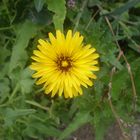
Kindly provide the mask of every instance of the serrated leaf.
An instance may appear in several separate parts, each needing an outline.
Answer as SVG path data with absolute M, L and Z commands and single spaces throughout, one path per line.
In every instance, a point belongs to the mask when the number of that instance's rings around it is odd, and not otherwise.
M 54 127 L 49 124 L 40 122 L 39 121 L 37 122 L 31 122 L 24 131 L 25 134 L 30 136 L 33 137 L 39 138 L 39 135 L 45 134 L 46 137 L 46 135 L 49 136 L 58 137 L 60 133 L 60 131 Z
M 25 50 L 27 46 L 29 41 L 36 33 L 37 29 L 36 24 L 35 26 L 32 22 L 28 21 L 25 21 L 21 26 L 20 28 L 19 26 L 19 32 L 18 30 L 16 41 L 14 46 L 13 47 L 12 54 L 9 67 L 9 72 L 10 72 L 15 68 L 18 66 L 20 66 L 22 64 L 23 67 L 25 64 L 25 62 L 27 58 L 27 54 Z
M 3 125 L 7 126 L 11 126 L 13 123 L 17 118 L 17 117 L 22 116 L 28 115 L 36 112 L 36 110 L 32 109 L 15 109 L 15 110 L 11 108 L 6 108 L 5 113 L 4 111 L 4 116 L 5 124 Z
M 49 10 L 55 13 L 53 17 L 53 21 L 55 26 L 55 29 L 61 29 L 59 30 L 63 31 L 63 24 L 65 19 L 66 13 L 65 0 L 58 0 L 60 1 L 52 0 L 47 0 L 48 8 Z

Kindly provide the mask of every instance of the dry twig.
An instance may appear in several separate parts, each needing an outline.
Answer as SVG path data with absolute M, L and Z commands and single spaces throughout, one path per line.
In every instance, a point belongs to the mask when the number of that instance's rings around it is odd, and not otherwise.
M 127 60 L 127 59 L 124 54 L 123 51 L 122 51 L 120 46 L 118 42 L 115 37 L 115 34 L 111 25 L 111 24 L 106 16 L 105 15 L 105 19 L 108 25 L 115 40 L 115 42 L 118 48 L 120 53 L 124 60 L 126 64 L 127 68 L 130 78 L 132 86 L 133 103 L 133 112 L 134 112 L 136 111 L 136 107 L 137 97 L 135 85 L 133 75 L 131 69 L 131 67 Z M 108 94 L 109 100 L 109 104 L 114 115 L 121 130 L 123 137 L 127 140 L 131 139 L 129 138 L 131 137 L 125 134 L 124 133 L 122 125 L 120 118 L 116 112 L 112 103 L 111 98 L 112 81 L 112 78 L 116 68 L 114 67 L 113 67 L 111 72 L 111 76 L 109 84 L 109 90 Z
M 108 96 L 109 105 L 114 116 L 118 124 L 121 131 L 122 135 L 123 136 L 125 140 L 130 140 L 129 136 L 126 134 L 123 128 L 121 121 L 121 119 L 117 113 L 112 103 L 111 97 L 112 83 L 113 76 L 116 70 L 116 67 L 114 66 L 111 71 L 109 85 L 108 83 L 109 89 L 107 94 Z M 120 51 L 117 59 L 119 60 L 121 57 L 123 53 L 121 52 L 123 51 Z
M 124 54 L 123 51 L 122 51 L 120 46 L 117 40 L 116 39 L 115 34 L 111 25 L 111 24 L 106 16 L 105 15 L 105 19 L 108 25 L 115 40 L 117 46 L 119 50 L 120 53 L 121 51 L 122 55 L 122 56 L 126 64 L 127 68 L 130 78 L 132 86 L 133 101 L 133 112 L 137 111 L 136 110 L 136 107 L 137 97 L 135 85 L 133 75 L 131 69 L 131 67 L 127 60 L 127 59 Z

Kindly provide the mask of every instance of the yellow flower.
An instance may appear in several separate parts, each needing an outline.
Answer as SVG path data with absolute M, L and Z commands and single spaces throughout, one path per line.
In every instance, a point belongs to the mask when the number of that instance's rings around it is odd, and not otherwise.
M 83 45 L 83 36 L 80 35 L 79 32 L 72 34 L 72 32 L 70 29 L 67 33 L 66 36 L 58 30 L 56 32 L 56 37 L 51 33 L 49 33 L 49 41 L 40 39 L 38 40 L 39 44 L 38 47 L 37 45 L 38 50 L 34 50 L 33 53 L 34 54 L 31 58 L 35 61 L 31 64 L 30 69 L 37 71 L 35 72 L 37 73 L 33 74 L 33 78 L 38 78 L 37 82 L 36 83 L 37 85 L 45 83 L 44 84 L 44 89 L 46 94 L 47 94 L 51 93 L 51 97 L 55 96 L 57 94 L 60 96 L 64 95 L 65 98 L 71 98 L 83 94 L 82 90 L 82 86 L 86 87 L 94 85 L 93 84 L 92 79 L 96 79 L 96 75 L 92 72 L 100 70 L 99 69 L 99 67 L 94 65 L 98 64 L 98 61 L 96 60 L 99 56 L 99 54 L 95 53 L 96 49 L 92 48 L 90 44 L 86 45 Z

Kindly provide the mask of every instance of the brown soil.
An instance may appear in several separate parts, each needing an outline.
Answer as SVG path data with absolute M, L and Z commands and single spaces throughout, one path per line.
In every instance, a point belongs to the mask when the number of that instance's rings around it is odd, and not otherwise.
M 88 124 L 85 125 L 77 130 L 77 131 L 72 134 L 70 138 L 66 139 L 67 140 L 96 140 L 94 133 L 94 131 L 92 127 Z M 122 138 L 122 134 L 120 130 L 120 129 L 117 124 L 113 124 L 108 130 L 108 131 L 106 135 L 105 133 L 104 140 L 124 140 L 123 136 Z M 138 125 L 133 126 L 133 129 L 131 125 L 130 129 L 131 133 L 132 134 L 128 134 L 131 136 L 130 140 L 140 140 L 140 125 L 136 124 Z

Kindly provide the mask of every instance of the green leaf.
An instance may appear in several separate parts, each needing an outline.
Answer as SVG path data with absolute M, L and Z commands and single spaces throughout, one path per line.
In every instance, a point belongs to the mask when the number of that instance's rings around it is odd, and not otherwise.
M 127 86 L 130 86 L 130 88 L 132 88 L 131 86 L 133 85 L 129 84 L 131 83 L 130 77 L 129 75 L 128 70 L 129 69 L 125 68 L 123 69 L 117 73 L 113 76 L 112 85 L 112 91 L 111 96 L 112 94 L 113 99 L 117 99 L 120 94 L 120 93 L 122 89 L 126 89 Z M 140 60 L 139 58 L 134 61 L 130 63 L 132 71 L 134 74 L 138 69 L 139 71 L 139 66 Z M 137 81 L 137 78 L 136 79 Z M 137 86 L 137 83 L 136 84 Z
M 10 78 L 12 82 L 12 85 L 11 86 L 15 87 L 13 86 L 17 85 L 17 83 L 19 84 L 19 88 L 20 88 L 22 93 L 30 93 L 32 91 L 34 82 L 34 79 L 31 78 L 31 76 L 33 73 L 33 71 L 27 67 L 28 68 L 22 69 L 18 67 L 14 69 L 9 75 Z
M 0 104 L 2 102 L 8 97 L 10 89 L 9 84 L 9 80 L 6 78 L 2 79 L 4 80 L 0 80 Z
M 38 13 L 39 12 L 42 10 L 42 9 L 45 2 L 45 0 L 34 0 L 35 7 Z
M 3 125 L 7 126 L 11 126 L 13 123 L 17 118 L 18 117 L 28 115 L 36 112 L 36 110 L 32 109 L 17 109 L 13 110 L 12 108 L 6 108 L 6 110 L 4 112 L 4 116 L 5 124 Z
M 55 29 L 61 29 L 59 30 L 63 31 L 63 24 L 65 19 L 66 13 L 65 0 L 58 0 L 60 1 L 52 0 L 47 0 L 48 8 L 50 11 L 54 12 L 53 20 L 55 27 Z
M 110 14 L 113 15 L 119 15 L 119 17 L 122 13 L 126 12 L 126 11 L 140 2 L 139 0 L 133 0 L 129 1 L 122 6 L 114 10 L 113 12 L 109 13 L 110 16 Z
M 39 135 L 45 134 L 43 135 L 48 136 L 58 137 L 60 133 L 60 131 L 54 127 L 49 124 L 50 123 L 45 123 L 44 121 L 44 123 L 37 121 L 39 122 L 30 122 L 26 129 L 24 130 L 24 134 L 29 135 L 31 137 L 39 138 Z
M 96 0 L 92 1 L 94 0 L 89 0 L 88 2 L 88 6 L 92 7 L 97 5 L 101 5 L 101 2 L 98 0 Z
M 33 71 L 28 68 L 24 68 L 26 69 L 22 70 L 20 75 L 21 77 L 19 81 L 21 89 L 22 92 L 25 93 L 29 93 L 33 90 L 32 89 L 34 83 L 34 80 L 32 79 L 31 78 L 32 73 L 33 75 Z
M 45 107 L 34 101 L 26 100 L 25 102 L 29 104 L 37 107 L 42 109 L 47 110 L 47 107 Z
M 112 87 L 112 92 L 111 94 L 114 100 L 115 98 L 117 101 L 119 94 L 120 96 L 120 92 L 121 90 L 126 88 L 129 77 L 127 70 L 128 69 L 124 69 L 124 70 L 119 72 L 115 75 L 113 76 Z
M 5 60 L 7 57 L 8 56 L 10 55 L 10 51 L 5 47 L 0 47 L 0 51 L 1 49 L 0 54 L 0 64 L 2 64 Z
M 110 108 L 107 103 L 103 103 L 105 104 L 102 104 L 102 108 L 96 108 L 95 112 L 94 110 L 93 124 L 95 128 L 95 134 L 96 140 L 103 140 L 104 138 L 105 133 L 107 132 L 108 128 L 112 121 L 112 113 Z
M 140 87 L 140 81 L 139 83 L 140 77 L 140 64 L 139 66 L 140 62 L 140 58 L 136 60 L 135 60 L 133 64 L 134 65 L 131 65 L 132 70 L 134 74 L 133 73 L 134 77 L 134 81 L 136 89 L 137 95 L 138 97 L 140 94 L 140 89 L 139 91 Z M 138 67 L 135 67 L 136 66 Z
M 72 123 L 71 121 L 68 127 L 67 127 L 59 137 L 59 140 L 62 140 L 69 136 L 70 134 L 76 130 L 81 126 L 86 123 L 90 122 L 91 121 L 91 117 L 89 113 L 87 111 L 86 113 L 84 112 L 81 113 L 81 112 L 77 114 Z
M 24 66 L 27 58 L 27 54 L 25 50 L 28 45 L 29 40 L 34 36 L 35 36 L 35 35 L 37 31 L 37 29 L 36 24 L 35 26 L 32 22 L 28 21 L 25 21 L 19 28 L 17 35 L 16 41 L 14 46 L 13 47 L 12 54 L 10 62 L 9 72 L 10 72 L 15 68 L 18 66 Z
M 120 21 L 121 22 L 119 22 L 124 32 L 124 33 L 129 40 L 129 42 L 130 42 L 128 46 L 137 52 L 140 53 L 140 47 L 132 37 L 135 36 L 139 36 L 139 30 L 137 26 L 134 28 L 135 27 L 131 28 L 129 28 L 131 27 L 126 24 Z
M 9 65 L 7 61 L 6 60 L 10 55 L 10 50 L 8 49 L 4 46 L 2 45 L 4 44 L 0 44 L 0 79 L 4 77 L 7 73 L 8 71 L 8 67 Z
M 104 56 L 103 59 L 105 61 L 111 62 L 109 63 L 111 64 L 120 70 L 123 68 L 123 67 L 119 61 L 117 59 L 114 53 L 110 51 L 108 53 L 108 57 Z

